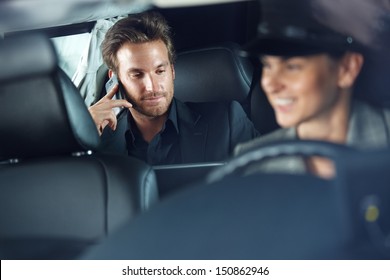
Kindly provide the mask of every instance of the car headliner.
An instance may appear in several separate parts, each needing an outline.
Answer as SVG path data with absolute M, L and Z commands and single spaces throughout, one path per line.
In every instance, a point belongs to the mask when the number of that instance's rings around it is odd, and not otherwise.
M 49 0 L 10 0 L 0 2 L 0 35 L 9 32 L 40 29 L 57 26 L 61 26 L 86 22 L 96 21 L 98 19 L 102 19 L 134 13 L 140 12 L 153 7 L 166 8 L 200 5 L 220 4 L 224 3 L 246 1 L 244 0 L 150 0 L 71 0 L 67 1 Z

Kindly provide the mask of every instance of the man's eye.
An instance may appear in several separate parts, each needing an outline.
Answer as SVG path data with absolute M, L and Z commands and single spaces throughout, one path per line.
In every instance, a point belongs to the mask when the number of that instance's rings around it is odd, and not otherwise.
M 132 77 L 130 78 L 141 78 L 142 77 L 142 73 L 138 72 L 134 73 L 133 72 L 130 76 Z
M 157 74 L 162 74 L 166 72 L 166 70 L 164 69 L 159 69 L 158 71 L 157 69 Z
M 299 70 L 303 67 L 299 64 L 294 63 L 290 63 L 286 65 L 286 68 L 289 70 Z

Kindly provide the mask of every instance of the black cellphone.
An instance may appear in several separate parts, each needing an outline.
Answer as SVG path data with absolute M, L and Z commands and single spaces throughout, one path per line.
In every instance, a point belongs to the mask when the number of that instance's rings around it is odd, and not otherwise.
M 117 76 L 115 74 L 106 82 L 105 86 L 106 92 L 107 94 L 116 84 L 120 84 L 118 80 Z M 123 88 L 122 90 L 121 84 L 119 87 L 119 89 L 115 96 L 116 96 L 117 99 L 125 99 L 125 97 L 123 93 Z
M 125 92 L 123 87 L 121 83 L 115 74 L 113 74 L 111 78 L 107 81 L 105 85 L 106 93 L 107 93 L 117 84 L 119 84 L 119 88 L 116 94 L 115 95 L 116 99 L 124 99 L 130 102 L 133 106 L 134 109 L 135 107 L 135 103 L 130 100 L 128 96 L 125 95 Z

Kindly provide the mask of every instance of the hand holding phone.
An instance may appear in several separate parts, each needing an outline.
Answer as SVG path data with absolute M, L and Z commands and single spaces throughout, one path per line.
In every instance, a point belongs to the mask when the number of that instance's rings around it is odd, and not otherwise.
M 129 97 L 125 95 L 125 92 L 121 83 L 115 74 L 112 75 L 112 76 L 107 82 L 105 86 L 106 90 L 106 91 L 108 94 L 117 83 L 119 86 L 119 88 L 116 94 L 115 95 L 116 99 L 122 99 L 126 100 L 132 104 L 133 108 L 135 108 L 135 103 L 131 101 Z
M 112 77 L 107 81 L 105 85 L 106 93 L 108 93 L 117 83 L 118 85 L 118 80 L 116 75 L 112 75 Z
M 119 85 L 119 87 L 117 91 L 114 96 L 116 97 L 113 99 L 125 99 L 126 101 L 126 98 L 124 98 L 121 88 L 120 83 L 118 80 L 117 76 L 115 74 L 111 76 L 111 77 L 106 83 L 105 85 L 106 93 L 108 93 L 117 85 Z M 117 116 L 123 108 L 123 107 L 119 108 L 113 108 L 114 111 Z
M 126 108 L 128 109 L 134 106 L 125 98 L 122 98 L 121 93 L 125 93 L 125 91 L 121 91 L 121 84 L 116 76 L 112 76 L 106 84 L 105 87 L 107 94 L 104 96 L 94 104 L 89 107 L 88 109 L 96 125 L 96 126 L 100 136 L 107 125 L 113 130 L 116 130 L 117 120 L 116 114 L 117 116 L 121 110 L 121 109 Z M 112 114 L 114 110 L 115 114 Z

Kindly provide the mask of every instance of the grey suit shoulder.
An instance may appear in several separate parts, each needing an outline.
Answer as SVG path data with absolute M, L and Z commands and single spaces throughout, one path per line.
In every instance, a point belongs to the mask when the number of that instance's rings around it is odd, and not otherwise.
M 390 140 L 389 136 L 390 126 L 390 110 L 388 109 L 375 107 L 359 101 L 353 101 L 352 106 L 347 136 L 347 145 L 348 145 L 362 149 L 383 148 L 390 146 Z
M 347 138 L 347 145 L 348 145 L 363 149 L 368 148 L 382 148 L 390 146 L 390 110 L 388 109 L 374 107 L 368 104 L 355 100 L 352 104 L 348 127 Z M 235 150 L 236 155 L 244 152 L 255 147 L 259 147 L 264 144 L 278 140 L 296 140 L 298 139 L 295 127 L 279 129 L 266 135 L 245 143 L 238 145 Z

